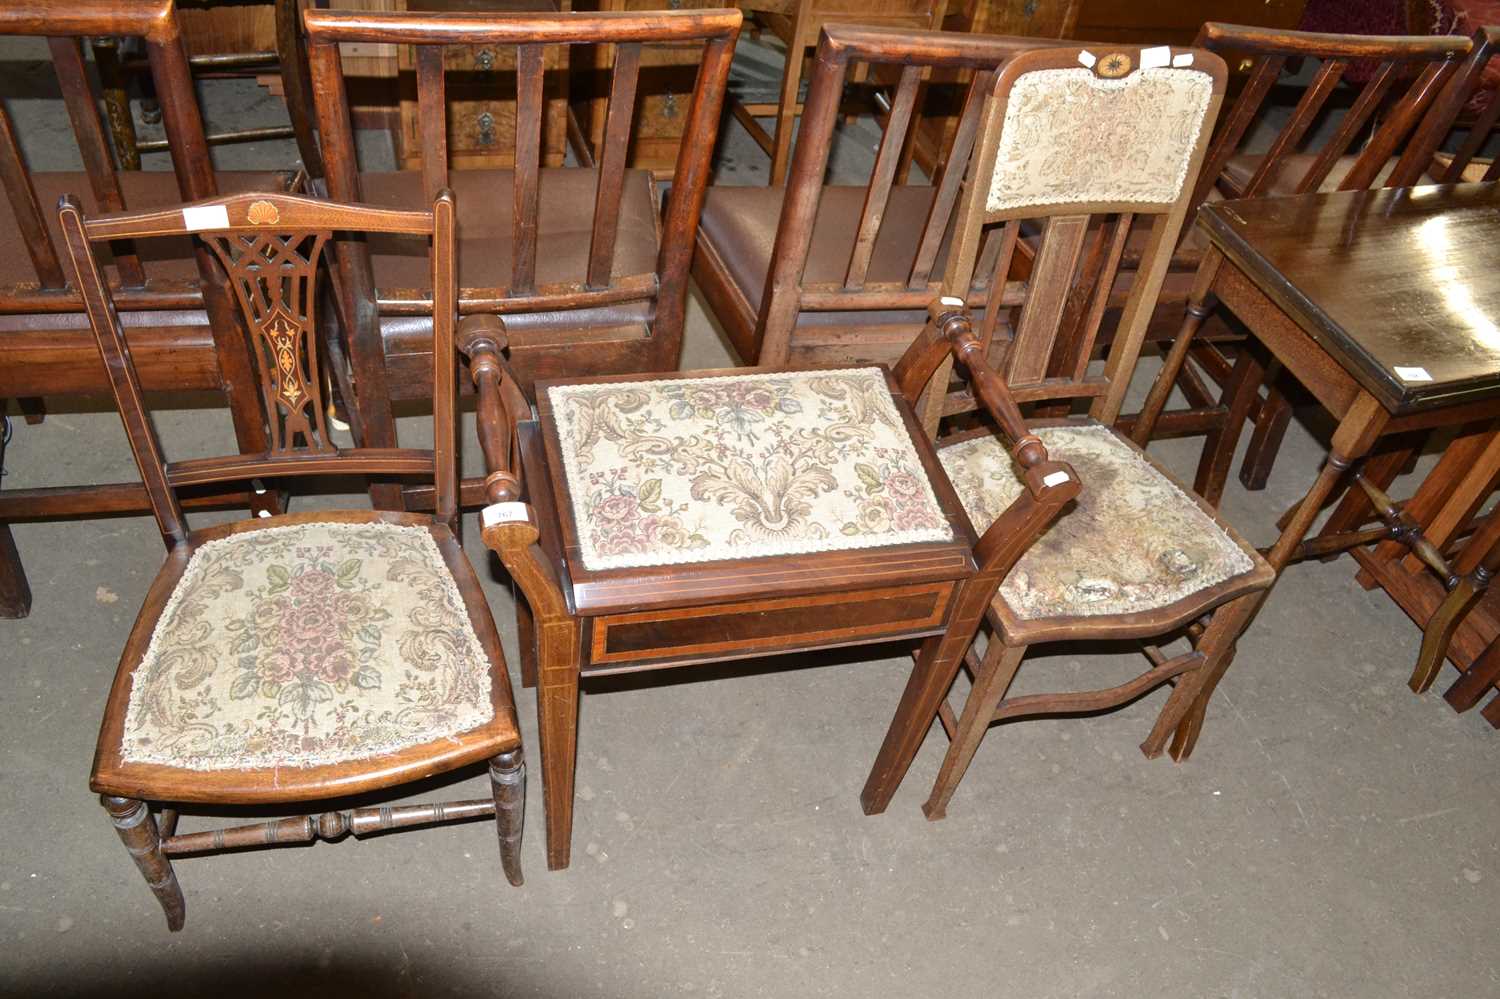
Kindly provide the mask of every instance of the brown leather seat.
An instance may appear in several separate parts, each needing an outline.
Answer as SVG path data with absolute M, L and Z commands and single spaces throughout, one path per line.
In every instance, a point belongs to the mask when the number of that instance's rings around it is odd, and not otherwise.
M 86 172 L 36 172 L 31 175 L 40 207 L 63 267 L 67 272 L 66 254 L 56 209 L 59 198 L 66 193 L 76 197 L 89 215 L 100 211 Z M 185 238 L 162 238 L 142 241 L 137 248 L 148 279 L 197 281 L 198 274 L 190 241 Z M 126 207 L 131 211 L 167 207 L 183 202 L 175 174 L 169 171 L 120 171 L 118 175 Z M 19 244 L 19 229 L 9 199 L 0 197 L 0 236 L 10 247 L 0 254 L 0 286 L 11 287 L 20 284 L 35 284 L 37 277 L 28 255 Z M 261 172 L 216 172 L 216 176 L 221 194 L 261 191 L 287 191 L 295 175 L 287 171 Z M 113 285 L 118 278 L 111 260 L 106 266 L 106 277 Z M 77 328 L 88 329 L 80 314 Z M 107 251 L 102 245 L 97 252 L 106 260 Z
M 450 170 L 450 186 L 456 196 L 459 285 L 465 289 L 504 289 L 511 283 L 514 172 L 510 170 Z M 593 224 L 597 173 L 587 169 L 547 168 L 540 170 L 536 284 L 581 283 L 585 280 Z M 654 273 L 659 244 L 656 201 L 650 174 L 633 170 L 625 173 L 612 273 L 616 278 Z M 370 236 L 374 280 L 383 298 L 425 297 L 431 284 L 428 248 L 414 240 Z M 431 208 L 424 197 L 422 175 L 415 171 L 360 174 L 363 199 L 373 205 L 409 209 Z
M 781 212 L 784 189 L 779 187 L 719 186 L 709 188 L 700 222 L 699 241 L 718 256 L 733 283 L 741 291 L 753 314 L 759 310 Z M 866 191 L 865 186 L 825 186 L 819 201 L 803 284 L 842 283 L 850 259 Z M 892 189 L 883 224 L 877 237 L 866 282 L 906 282 L 935 192 L 930 185 L 896 185 Z M 799 318 L 798 325 L 900 324 L 925 322 L 924 311 L 892 311 L 804 312 Z M 933 279 L 940 279 L 948 253 L 944 244 L 933 270 Z
M 1294 194 L 1297 186 L 1317 157 L 1317 153 L 1293 153 L 1284 157 L 1282 167 L 1273 178 L 1264 196 L 1288 196 Z M 1222 175 L 1225 196 L 1230 197 L 1244 189 L 1264 160 L 1263 154 L 1239 154 L 1230 158 Z M 1322 192 L 1335 191 L 1357 162 L 1355 155 L 1340 156 L 1318 189 Z M 1395 166 L 1397 159 L 1392 157 L 1377 177 L 1373 186 L 1382 186 L 1385 178 Z

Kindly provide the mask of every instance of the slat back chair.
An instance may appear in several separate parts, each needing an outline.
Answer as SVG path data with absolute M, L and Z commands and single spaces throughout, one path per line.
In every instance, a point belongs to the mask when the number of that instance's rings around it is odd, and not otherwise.
M 105 392 L 109 384 L 69 275 L 54 206 L 60 194 L 75 193 L 102 212 L 151 207 L 214 196 L 222 186 L 236 190 L 285 189 L 293 182 L 291 172 L 215 173 L 211 164 L 172 0 L 36 0 L 0 6 L 0 35 L 45 37 L 84 171 L 34 171 L 28 166 L 12 116 L 0 101 L 0 236 L 10 248 L 0 255 L 0 400 Z M 145 252 L 122 239 L 106 249 L 104 269 L 120 307 L 130 313 L 126 322 L 147 389 L 210 390 L 225 394 L 241 449 L 263 451 L 267 442 L 253 388 L 256 376 L 224 277 L 206 248 L 186 240 L 158 241 Z M 99 94 L 86 65 L 81 40 L 100 35 L 142 39 L 158 92 L 174 173 L 119 171 L 99 111 Z M 9 538 L 9 521 L 54 516 L 144 513 L 150 506 L 138 482 L 8 490 L 0 498 L 0 535 Z M 0 616 L 25 616 L 31 602 L 23 570 L 17 559 L 0 557 L 0 576 L 12 581 L 0 587 Z M 275 496 L 237 497 L 257 509 L 277 510 Z M 39 423 L 42 409 L 28 404 L 28 417 Z
M 1210 197 L 1235 198 L 1296 195 L 1321 190 L 1357 190 L 1394 184 L 1393 161 L 1468 54 L 1470 41 L 1460 36 L 1362 36 L 1278 30 L 1208 22 L 1203 25 L 1195 44 L 1248 63 L 1249 71 L 1243 89 L 1222 117 L 1193 196 L 1192 211 Z M 1210 383 L 1223 387 L 1244 382 L 1252 359 L 1244 355 L 1232 360 L 1210 337 L 1198 337 L 1191 348 L 1191 365 L 1183 364 L 1177 383 L 1192 407 L 1158 420 L 1157 431 L 1176 435 L 1209 432 L 1210 440 L 1195 488 L 1216 504 L 1222 487 L 1215 486 L 1208 456 L 1226 450 L 1219 431 L 1225 410 L 1211 395 Z M 1278 369 L 1267 371 L 1267 398 L 1253 406 L 1254 433 L 1240 474 L 1250 489 L 1263 488 L 1292 412 L 1275 385 Z M 1246 150 L 1288 76 L 1298 71 L 1311 74 L 1292 111 L 1261 153 Z M 1185 302 L 1205 247 L 1190 228 L 1174 262 L 1181 271 L 1162 301 L 1169 303 Z M 1320 128 L 1345 95 L 1350 100 L 1335 128 Z M 1349 87 L 1346 77 L 1360 81 Z
M 460 312 L 506 315 L 516 373 L 526 387 L 538 376 L 675 368 L 680 353 L 692 240 L 710 171 L 710 161 L 741 13 L 734 10 L 655 11 L 638 13 L 432 14 L 373 13 L 308 9 L 303 13 L 328 195 L 342 201 L 388 200 L 357 167 L 339 46 L 345 43 L 415 45 L 417 98 L 424 140 L 421 188 L 428 195 L 453 183 L 461 197 L 470 190 L 460 228 Z M 350 239 L 339 244 L 338 260 L 351 312 L 350 353 L 362 440 L 375 447 L 395 444 L 390 402 L 421 382 L 426 358 L 399 337 L 382 344 L 381 315 L 421 315 L 426 309 L 424 291 L 387 285 L 379 249 Z M 514 171 L 452 171 L 448 169 L 443 54 L 450 45 L 515 46 L 517 105 Z M 540 169 L 540 133 L 544 111 L 543 54 L 548 46 L 615 45 L 604 147 L 594 168 Z M 648 175 L 625 169 L 643 49 L 655 45 L 702 45 L 697 82 L 687 116 L 687 133 L 698 139 L 682 144 L 662 225 Z M 486 286 L 464 276 L 471 273 L 492 277 Z
M 1478 28 L 1473 38 L 1470 54 L 1436 100 L 1402 153 L 1389 182 L 1391 186 L 1411 186 L 1427 182 L 1448 183 L 1500 180 L 1500 158 L 1478 158 L 1493 136 L 1500 119 L 1500 87 L 1496 83 L 1491 62 L 1500 46 L 1500 26 Z M 1473 108 L 1476 102 L 1481 105 L 1476 113 Z M 1450 139 L 1456 148 L 1449 150 Z
M 168 554 L 126 644 L 107 705 L 91 779 L 124 842 L 164 908 L 170 929 L 181 928 L 184 904 L 169 858 L 182 854 L 299 842 L 496 814 L 506 875 L 518 885 L 523 775 L 519 737 L 504 659 L 485 598 L 455 536 L 458 511 L 456 405 L 454 199 L 444 190 L 427 211 L 396 211 L 270 194 L 239 195 L 167 209 L 86 217 L 76 199 L 64 199 L 60 211 L 73 277 L 87 311 Z M 246 323 L 254 332 L 270 446 L 261 454 L 165 460 L 95 247 L 112 241 L 191 236 L 199 237 L 225 267 Z M 433 449 L 341 448 L 330 439 L 316 337 L 319 260 L 336 231 L 382 233 L 431 242 L 433 365 Z M 176 490 L 195 485 L 313 474 L 421 476 L 434 483 L 436 515 L 351 510 L 286 514 L 190 531 Z M 493 795 L 485 800 L 342 811 L 178 835 L 175 811 L 164 811 L 161 829 L 147 802 L 266 805 L 326 799 L 386 788 L 490 759 Z
M 943 291 L 942 276 L 953 219 L 983 105 L 998 67 L 1022 51 L 1051 43 L 1036 39 L 833 24 L 825 28 L 819 41 L 785 188 L 716 187 L 710 191 L 698 237 L 694 274 L 742 362 L 767 366 L 857 362 L 893 363 L 926 323 L 926 306 Z M 880 144 L 868 179 L 861 185 L 825 185 L 846 82 L 859 64 L 896 81 Z M 931 183 L 899 179 L 901 165 L 911 149 L 921 108 L 961 96 L 962 112 L 943 165 Z M 1010 280 L 1000 290 L 995 312 L 1020 304 L 1025 286 Z M 926 84 L 934 70 L 969 70 L 973 77 L 965 84 Z M 995 292 L 986 287 L 964 292 L 975 308 L 989 306 Z
M 976 646 L 963 659 L 973 671 L 973 686 L 960 716 L 945 705 L 960 662 L 917 661 L 861 797 L 867 814 L 884 811 L 935 718 L 953 740 L 925 810 L 930 819 L 939 819 L 988 727 L 995 719 L 1092 712 L 1127 703 L 1165 682 L 1175 684 L 1141 750 L 1151 758 L 1170 748 L 1179 760 L 1192 751 L 1207 700 L 1272 572 L 1256 551 L 1111 426 L 1135 356 L 1114 345 L 1101 378 L 1087 374 L 1088 336 L 1080 346 L 1064 336 L 1067 291 L 1091 266 L 1085 249 L 1091 229 L 1104 234 L 1107 250 L 1091 309 L 1102 308 L 1134 216 L 1151 216 L 1150 237 L 1118 341 L 1138 347 L 1186 211 L 1224 86 L 1225 63 L 1207 50 L 1107 45 L 1080 49 L 1076 44 L 1019 55 L 1000 69 L 983 112 L 948 277 L 960 287 L 974 263 L 979 234 L 988 224 L 1002 226 L 1002 256 L 1014 250 L 1024 222 L 1044 225 L 1030 280 L 1034 288 L 998 371 L 986 360 L 990 349 L 958 297 L 950 297 L 892 372 L 909 396 L 956 360 L 990 413 L 998 409 L 1006 419 L 939 440 L 939 458 L 976 530 L 996 529 L 1027 490 L 1027 450 L 1068 466 L 1079 481 L 1075 502 L 1018 539 L 987 610 L 989 638 L 981 659 Z M 1044 642 L 1143 639 L 1149 669 L 1125 684 L 1103 690 L 1005 697 L 1029 647 Z M 1088 400 L 1092 417 L 1023 418 L 1020 406 L 1064 397 Z M 1160 647 L 1185 629 L 1193 648 L 1173 657 Z

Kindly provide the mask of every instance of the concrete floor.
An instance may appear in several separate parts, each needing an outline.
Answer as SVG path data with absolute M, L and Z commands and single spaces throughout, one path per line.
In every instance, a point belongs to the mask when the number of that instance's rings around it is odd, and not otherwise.
M 1455 716 L 1435 693 L 1415 698 L 1404 689 L 1419 632 L 1385 596 L 1358 588 L 1349 560 L 1295 567 L 1273 594 L 1221 686 L 1196 755 L 1187 765 L 1145 761 L 1136 750 L 1165 694 L 1095 719 L 1022 722 L 990 731 L 944 822 L 927 823 L 919 811 L 946 744 L 932 733 L 886 816 L 863 817 L 856 797 L 911 665 L 898 648 L 762 661 L 589 686 L 582 705 L 574 863 L 568 872 L 545 871 L 539 780 L 530 785 L 525 888 L 503 882 L 491 825 L 478 823 L 300 848 L 178 861 L 188 912 L 186 931 L 172 936 L 86 785 L 101 706 L 128 628 L 162 555 L 149 518 L 16 526 L 36 600 L 29 620 L 0 622 L 0 810 L 10 831 L 0 863 L 0 993 L 8 995 L 477 995 L 558 997 L 765 996 L 1499 996 L 1500 802 L 1494 779 L 1500 740 L 1477 715 Z M 42 427 L 17 426 L 6 469 L 14 486 L 117 479 L 136 474 L 110 406 L 60 400 Z M 1324 453 L 1320 433 L 1294 423 L 1270 488 L 1254 495 L 1230 484 L 1225 515 L 1257 544 L 1271 540 L 1275 516 L 1305 489 Z M 1138 658 L 1065 647 L 1021 670 L 1020 691 L 1110 685 L 1137 671 Z M 159 419 L 169 456 L 213 453 L 232 444 L 227 421 L 209 400 L 172 399 Z M 729 363 L 716 328 L 696 297 L 689 313 L 685 367 Z M 251 89 L 223 83 L 210 94 L 210 118 L 248 111 L 275 117 Z M 514 623 L 509 585 L 481 571 L 514 664 Z M 217 151 L 221 165 L 289 163 L 286 144 Z M 483 775 L 465 770 L 413 797 L 485 795 Z M 66 126 L 44 91 L 18 109 L 66 139 Z M 1182 476 L 1191 473 L 1196 441 L 1152 445 Z M 726 155 L 747 179 L 758 170 L 734 128 Z M 534 695 L 517 688 L 528 752 L 535 753 Z M 868 154 L 869 134 L 855 130 L 842 146 L 855 161 Z M 68 151 L 44 140 L 32 155 L 62 167 Z M 476 565 L 491 565 L 472 528 L 465 541 Z M 402 439 L 421 441 L 422 420 L 407 418 Z M 8 63 L 4 80 L 30 72 Z M 1143 363 L 1137 394 L 1155 367 Z

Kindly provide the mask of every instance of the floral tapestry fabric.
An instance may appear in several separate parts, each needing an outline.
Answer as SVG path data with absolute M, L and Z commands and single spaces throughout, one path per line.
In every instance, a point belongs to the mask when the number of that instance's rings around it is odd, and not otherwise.
M 1252 559 L 1187 494 L 1105 426 L 1083 425 L 1035 429 L 1052 459 L 1072 464 L 1083 491 L 1015 565 L 999 591 L 1018 618 L 1030 620 L 1054 617 L 1128 614 L 1159 608 L 1253 569 Z M 1025 488 L 1005 446 L 993 436 L 962 441 L 938 453 L 976 530 L 985 531 Z
M 1101 79 L 1088 69 L 1079 67 L 1031 71 L 1017 78 L 1008 99 L 987 205 L 990 212 L 1033 206 L 1073 203 L 1124 202 L 1166 205 L 1175 202 L 1181 192 L 1212 95 L 1212 77 L 1196 70 L 1163 67 L 1140 70 L 1119 79 Z
M 492 719 L 489 661 L 469 621 L 463 599 L 429 530 L 416 526 L 330 522 L 271 527 L 205 543 L 196 550 L 156 625 L 147 653 L 134 672 L 121 749 L 125 762 L 163 764 L 197 770 L 316 766 L 378 755 L 472 730 Z
M 687 563 L 950 539 L 952 535 L 880 369 L 865 368 L 550 387 L 549 391 L 585 567 L 596 569 Z

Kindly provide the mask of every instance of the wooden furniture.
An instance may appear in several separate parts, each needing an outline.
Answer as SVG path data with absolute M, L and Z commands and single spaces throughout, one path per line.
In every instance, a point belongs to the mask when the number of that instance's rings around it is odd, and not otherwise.
M 785 43 L 787 56 L 779 98 L 776 104 L 747 103 L 736 100 L 730 104 L 733 115 L 771 159 L 769 186 L 780 187 L 785 181 L 795 123 L 803 108 L 799 99 L 804 54 L 816 44 L 825 25 L 854 24 L 922 31 L 942 29 L 947 0 L 868 0 L 861 4 L 851 4 L 846 0 L 739 0 L 738 6 L 766 25 Z M 768 134 L 755 118 L 766 115 L 775 115 L 774 131 Z M 867 67 L 856 67 L 856 78 L 865 79 Z
M 393 211 L 269 194 L 237 195 L 175 208 L 87 217 L 75 198 L 60 209 L 69 257 L 168 554 L 128 640 L 109 696 L 90 783 L 161 905 L 171 931 L 182 927 L 185 907 L 170 858 L 186 854 L 300 842 L 496 814 L 503 867 L 512 883 L 519 884 L 524 782 L 519 733 L 500 642 L 484 596 L 458 541 L 457 404 L 455 210 L 452 194 L 441 192 L 428 212 Z M 271 445 L 261 454 L 165 461 L 143 399 L 142 388 L 96 248 L 112 240 L 198 236 L 226 269 L 262 362 L 260 385 Z M 337 231 L 430 240 L 434 343 L 434 450 L 340 448 L 330 440 L 316 345 L 319 259 Z M 174 490 L 187 485 L 324 473 L 431 476 L 436 495 L 434 516 L 369 511 L 315 512 L 254 519 L 190 531 Z M 391 788 L 489 759 L 493 794 L 482 800 L 358 808 L 194 833 L 176 833 L 177 805 L 284 805 Z M 168 802 L 157 820 L 147 802 Z
M 88 210 L 142 209 L 212 196 L 219 191 L 285 190 L 295 182 L 292 173 L 213 171 L 172 0 L 32 0 L 0 7 L 0 34 L 47 37 L 63 98 L 84 165 L 82 172 L 39 172 L 28 169 L 9 115 L 0 107 L 0 181 L 7 197 L 0 203 L 0 236 L 10 248 L 0 256 L 0 398 L 30 399 L 105 392 L 108 382 L 76 291 L 67 286 L 55 205 L 62 193 L 76 194 Z M 228 403 L 240 449 L 254 453 L 268 446 L 260 410 L 254 399 L 255 376 L 244 336 L 222 275 L 206 249 L 180 240 L 161 241 L 145 253 L 120 242 L 105 266 L 145 389 L 222 391 Z M 174 173 L 116 170 L 80 39 L 101 35 L 141 38 L 160 94 Z M 138 482 L 35 489 L 8 487 L 0 497 L 0 584 L 0 616 L 25 616 L 30 593 L 10 542 L 8 523 L 24 519 L 147 512 L 147 493 Z M 216 499 L 275 512 L 279 498 L 269 494 Z M 10 457 L 14 467 L 26 445 L 17 440 Z
M 1500 87 L 1493 78 L 1491 61 L 1500 47 L 1500 27 L 1482 27 L 1474 34 L 1470 54 L 1430 109 L 1405 149 L 1389 182 L 1390 186 L 1409 186 L 1425 182 L 1450 183 L 1500 180 L 1500 159 L 1479 157 L 1493 136 L 1500 119 Z M 1458 148 L 1448 151 L 1449 141 Z
M 278 58 L 274 0 L 227 2 L 223 0 L 175 0 L 190 67 L 198 79 L 251 76 L 275 72 Z M 149 70 L 148 65 L 121 48 L 119 39 L 103 36 L 92 41 L 106 113 L 117 158 L 124 169 L 141 169 L 141 153 L 165 151 L 170 147 L 168 139 L 139 140 L 130 106 L 130 81 Z M 206 135 L 208 145 L 290 138 L 294 133 L 291 125 L 254 128 L 238 128 Z M 142 120 L 154 123 L 161 119 L 160 102 L 147 77 L 147 93 L 142 102 Z
M 699 81 L 687 115 L 692 135 L 714 136 L 741 16 L 737 11 L 670 11 L 623 14 L 379 14 L 308 10 L 304 14 L 327 192 L 333 199 L 406 207 L 451 184 L 464 208 L 459 221 L 460 313 L 498 312 L 506 315 L 515 372 L 526 387 L 537 377 L 675 368 L 680 351 L 692 239 L 709 173 L 712 141 L 683 145 L 662 224 L 650 175 L 624 168 L 642 51 L 661 44 L 701 45 Z M 390 401 L 412 398 L 428 377 L 425 278 L 411 256 L 373 240 L 340 245 L 338 261 L 349 317 L 348 344 L 356 429 L 366 446 L 393 446 L 396 439 Z M 340 45 L 349 42 L 412 45 L 417 52 L 417 94 L 425 137 L 423 171 L 383 174 L 358 172 L 340 65 Z M 445 107 L 444 52 L 452 45 L 517 51 L 518 104 L 514 170 L 450 170 Z M 547 47 L 617 45 L 606 146 L 596 168 L 543 169 L 540 138 L 545 104 L 544 71 Z M 402 499 L 385 491 L 375 497 L 382 507 L 395 507 Z
M 998 375 L 988 363 L 984 333 L 976 333 L 957 299 L 942 299 L 955 310 L 925 330 L 894 370 L 901 385 L 925 385 L 950 357 L 960 363 L 1005 440 L 987 426 L 939 440 L 939 458 L 975 528 L 1001 529 L 1037 455 L 1068 463 L 1081 484 L 1075 502 L 1031 535 L 1012 536 L 1007 562 L 992 567 L 1003 581 L 985 609 L 991 633 L 982 657 L 970 650 L 973 687 L 959 717 L 944 703 L 961 661 L 917 661 L 860 798 L 868 815 L 884 811 L 934 720 L 940 718 L 952 742 L 924 812 L 939 820 L 992 720 L 1093 711 L 1126 703 L 1164 682 L 1176 684 L 1141 750 L 1155 758 L 1171 739 L 1174 759 L 1192 753 L 1209 700 L 1272 573 L 1254 549 L 1111 427 L 1184 217 L 1224 85 L 1225 64 L 1208 51 L 1068 46 L 1021 54 L 1001 68 L 985 106 L 948 273 L 956 288 L 967 286 L 985 225 L 1000 223 L 1005 255 L 1013 251 L 1024 225 L 1042 229 L 1029 298 Z M 1145 639 L 1149 669 L 1129 682 L 1106 690 L 1004 697 L 1029 647 L 1045 641 Z M 1148 251 L 1102 376 L 1089 375 L 1088 358 L 1133 218 L 1151 219 Z M 1077 340 L 1065 322 L 1070 288 L 1080 281 L 1096 285 L 1095 307 Z M 1046 404 L 1089 399 L 1089 418 L 1024 419 L 1016 403 Z M 1093 270 L 1085 250 L 1091 231 L 1105 234 L 1102 269 Z M 1183 633 L 1191 639 L 1191 650 L 1172 657 L 1162 647 Z
M 716 187 L 709 189 L 698 234 L 693 274 L 741 361 L 761 365 L 895 362 L 925 324 L 927 305 L 942 292 L 941 276 L 948 256 L 950 224 L 985 97 L 997 66 L 1037 44 L 1036 40 L 833 24 L 823 29 L 786 188 Z M 860 62 L 876 74 L 896 73 L 899 78 L 871 176 L 865 185 L 824 185 L 846 79 Z M 963 107 L 962 122 L 943 172 L 931 183 L 896 182 L 903 146 L 926 101 L 955 99 Z M 980 285 L 964 293 L 972 309 L 991 305 L 990 257 L 978 270 Z M 960 69 L 974 73 L 969 85 L 922 86 L 924 75 Z M 1000 290 L 999 306 L 1008 309 L 1024 300 L 1024 286 L 1012 280 Z
M 1194 196 L 1194 206 L 1222 198 L 1241 199 L 1306 193 L 1321 190 L 1356 190 L 1381 186 L 1393 159 L 1468 52 L 1469 40 L 1456 36 L 1377 37 L 1282 31 L 1209 23 L 1201 29 L 1197 44 L 1252 63 L 1245 85 L 1220 124 Z M 1212 441 L 1221 439 L 1226 412 L 1211 397 L 1210 382 L 1230 390 L 1244 380 L 1254 360 L 1240 350 L 1232 360 L 1208 336 L 1197 339 L 1179 383 L 1192 409 L 1167 414 L 1157 428 L 1173 435 L 1208 433 Z M 1266 398 L 1249 400 L 1255 429 L 1240 476 L 1247 488 L 1263 487 L 1292 412 L 1276 385 L 1279 369 L 1275 364 L 1265 372 Z M 1272 94 L 1293 67 L 1306 67 L 1310 61 L 1317 65 L 1291 113 L 1262 154 L 1242 151 Z M 1186 236 L 1175 261 L 1180 274 L 1170 285 L 1165 302 L 1185 301 L 1191 294 L 1191 274 L 1203 260 L 1204 240 L 1195 230 Z M 1336 94 L 1351 98 L 1335 130 L 1316 148 L 1307 143 L 1313 127 L 1335 105 Z M 1216 506 L 1220 489 L 1201 472 L 1194 489 Z M 1357 89 L 1340 86 L 1345 75 L 1357 76 Z
M 698 72 L 699 56 L 691 47 L 654 46 L 643 51 L 636 113 L 627 155 L 628 167 L 651 171 L 658 180 L 671 180 L 687 130 L 687 111 L 690 106 Z M 569 62 L 569 94 L 579 127 L 575 150 L 582 149 L 585 163 L 602 159 L 606 135 L 608 98 L 615 57 L 613 46 L 599 45 L 575 51 Z M 666 9 L 712 9 L 722 0 L 591 0 L 572 4 L 575 10 L 596 9 L 602 12 L 638 12 Z
M 956 659 L 966 647 L 998 577 L 976 570 L 973 537 L 904 396 L 883 368 L 757 369 L 630 376 L 538 383 L 535 414 L 506 369 L 504 323 L 481 329 L 478 316 L 462 341 L 479 391 L 479 417 L 492 503 L 482 514 L 484 537 L 525 595 L 518 603 L 523 683 L 536 686 L 550 869 L 569 863 L 580 680 L 589 677 L 900 639 L 921 640 L 922 661 Z M 979 552 L 1004 554 L 1077 491 L 1065 468 L 1039 459 L 1030 471 L 1031 494 L 979 543 Z
M 1494 280 L 1490 250 L 1500 233 L 1500 189 L 1494 183 L 1342 192 L 1205 205 L 1197 219 L 1210 239 L 1183 328 L 1143 408 L 1135 439 L 1144 444 L 1201 320 L 1203 303 L 1214 296 L 1249 328 L 1256 340 L 1338 420 L 1330 455 L 1307 496 L 1281 519 L 1282 535 L 1266 557 L 1276 571 L 1301 558 L 1329 556 L 1352 547 L 1367 568 L 1377 563 L 1359 547 L 1382 539 L 1399 544 L 1438 571 L 1443 581 L 1428 579 L 1426 607 L 1413 615 L 1425 623 L 1442 600 L 1447 577 L 1472 571 L 1484 558 L 1482 547 L 1451 565 L 1424 531 L 1432 526 L 1422 503 L 1396 505 L 1383 490 L 1405 460 L 1403 444 L 1358 464 L 1381 438 L 1445 427 L 1471 427 L 1444 462 L 1457 471 L 1492 453 L 1493 432 L 1483 430 L 1500 418 L 1500 343 L 1490 318 L 1500 310 L 1500 285 Z M 1224 400 L 1230 416 L 1219 439 L 1207 446 L 1199 472 L 1220 488 L 1261 371 L 1257 353 L 1247 375 Z M 1304 540 L 1316 516 L 1347 475 L 1363 493 L 1341 503 L 1318 536 Z M 1437 480 L 1451 484 L 1436 494 L 1439 505 L 1452 498 L 1451 485 L 1464 476 L 1446 473 Z M 1418 588 L 1420 576 L 1401 571 L 1412 587 L 1388 583 L 1393 591 Z M 1361 530 L 1373 510 L 1380 524 Z M 1467 505 L 1454 499 L 1450 511 Z
M 1151 39 L 1114 39 L 1096 30 L 1080 35 L 1076 29 L 1084 0 L 953 0 L 947 4 L 942 30 L 988 35 L 1057 39 L 1081 38 L 1120 41 L 1147 41 Z M 961 106 L 956 103 L 946 110 L 933 101 L 915 127 L 910 150 L 913 159 L 929 176 L 942 172 L 944 154 L 950 147 L 961 116 Z M 928 81 L 939 86 L 957 84 L 960 89 L 970 81 L 973 71 L 941 69 L 929 74 Z
M 448 163 L 453 168 L 514 167 L 518 116 L 516 50 L 510 46 L 479 45 L 446 47 L 443 53 Z M 542 166 L 562 167 L 567 149 L 569 57 L 563 46 L 548 46 L 543 53 L 543 102 L 540 142 Z M 561 12 L 571 5 L 553 0 L 406 0 L 405 10 L 415 15 L 465 11 L 495 16 L 526 12 Z M 426 154 L 421 111 L 414 88 L 404 86 L 400 97 L 397 157 L 400 169 L 421 170 Z M 406 81 L 415 80 L 418 47 L 399 46 L 398 66 Z

